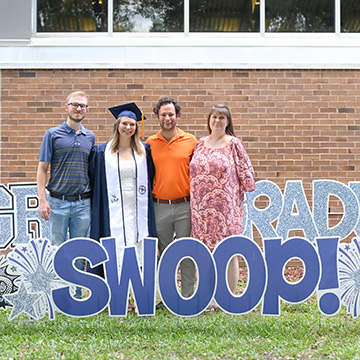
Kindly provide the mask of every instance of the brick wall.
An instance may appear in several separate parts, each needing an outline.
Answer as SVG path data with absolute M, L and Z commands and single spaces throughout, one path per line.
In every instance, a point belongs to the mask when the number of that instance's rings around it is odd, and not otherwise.
M 236 133 L 242 140 L 254 165 L 257 180 L 267 179 L 276 182 L 282 190 L 286 181 L 294 179 L 302 180 L 310 202 L 312 181 L 316 179 L 333 179 L 343 182 L 360 180 L 358 165 L 360 154 L 360 123 L 358 117 L 360 109 L 360 71 L 353 70 L 18 70 L 1 70 L 1 154 L 0 183 L 21 182 L 35 182 L 41 140 L 46 129 L 59 124 L 65 119 L 64 102 L 69 92 L 80 89 L 85 90 L 90 96 L 90 110 L 83 124 L 96 133 L 98 144 L 107 141 L 111 135 L 113 120 L 107 108 L 118 104 L 135 101 L 146 115 L 145 137 L 159 130 L 152 108 L 160 97 L 169 95 L 177 99 L 182 107 L 182 116 L 179 126 L 199 137 L 206 134 L 206 118 L 209 108 L 216 103 L 226 103 L 232 110 Z M 335 213 L 340 205 L 334 200 L 331 205 Z

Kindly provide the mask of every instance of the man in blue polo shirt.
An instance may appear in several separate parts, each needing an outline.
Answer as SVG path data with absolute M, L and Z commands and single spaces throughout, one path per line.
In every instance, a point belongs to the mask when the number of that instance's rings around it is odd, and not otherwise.
M 39 210 L 40 216 L 49 221 L 52 245 L 59 245 L 67 240 L 68 232 L 70 238 L 81 237 L 86 237 L 90 226 L 91 212 L 90 196 L 91 192 L 88 174 L 88 159 L 91 149 L 95 142 L 95 134 L 87 129 L 81 124 L 88 110 L 88 96 L 82 91 L 71 92 L 66 100 L 65 109 L 68 115 L 66 121 L 59 126 L 46 131 L 41 146 L 39 163 L 37 173 L 37 182 L 39 201 Z M 50 164 L 50 178 L 47 186 L 47 172 Z M 49 193 L 48 200 L 46 196 L 45 187 Z M 76 265 L 81 268 L 82 261 Z

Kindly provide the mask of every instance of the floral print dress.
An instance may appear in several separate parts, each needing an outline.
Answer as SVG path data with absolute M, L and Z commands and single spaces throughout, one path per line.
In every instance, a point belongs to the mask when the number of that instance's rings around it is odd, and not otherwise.
M 225 147 L 217 148 L 209 148 L 205 146 L 205 138 L 200 139 L 195 149 L 190 165 L 190 181 L 191 213 L 192 229 L 191 236 L 203 242 L 212 251 L 219 242 L 230 235 L 238 235 L 242 233 L 244 212 L 244 193 L 254 191 L 255 187 L 255 179 L 253 167 L 244 147 L 239 139 L 232 137 L 229 142 Z

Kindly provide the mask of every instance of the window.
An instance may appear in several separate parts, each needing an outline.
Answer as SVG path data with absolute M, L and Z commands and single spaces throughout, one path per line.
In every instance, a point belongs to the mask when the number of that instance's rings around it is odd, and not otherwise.
M 341 31 L 344 32 L 360 32 L 360 2 L 357 0 L 341 0 Z
M 259 18 L 259 1 L 243 0 L 225 0 L 221 1 L 217 0 L 204 1 L 200 0 L 190 0 L 190 32 L 259 32 L 260 27 Z
M 287 1 L 281 0 L 266 0 L 266 22 L 266 32 L 335 32 L 335 25 L 334 0 L 291 0 Z
M 37 0 L 37 32 L 104 32 L 108 31 L 107 14 L 107 0 L 95 0 L 91 1 L 83 0 L 60 0 L 56 1 L 46 0 Z
M 332 32 L 360 32 L 360 0 L 354 0 L 58 0 L 35 0 L 37 5 L 37 32 L 113 32 L 117 33 L 126 32 L 190 32 L 257 33 L 261 31 L 268 33 L 285 32 L 299 33 Z M 340 19 L 339 24 L 340 29 L 335 29 L 336 19 Z M 335 9 L 336 1 L 340 3 L 339 8 Z M 113 16 L 109 20 L 109 13 Z
M 157 0 L 132 0 L 128 1 L 118 0 L 113 0 L 114 12 L 113 19 L 115 32 L 184 32 L 184 1 L 165 0 L 161 1 Z

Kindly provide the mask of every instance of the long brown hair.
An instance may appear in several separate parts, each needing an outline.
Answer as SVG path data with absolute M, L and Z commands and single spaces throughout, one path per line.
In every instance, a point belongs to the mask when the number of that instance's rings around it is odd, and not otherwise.
M 115 121 L 113 129 L 113 141 L 111 147 L 111 154 L 115 154 L 119 152 L 120 140 L 120 134 L 118 128 L 121 121 L 124 117 L 120 117 Z M 136 120 L 136 129 L 134 134 L 132 135 L 130 145 L 133 150 L 139 155 L 144 155 L 144 149 L 142 145 L 141 145 L 139 132 L 138 128 L 138 123 Z
M 222 115 L 226 116 L 228 121 L 228 124 L 225 130 L 226 134 L 236 137 L 234 131 L 232 118 L 230 110 L 226 105 L 222 104 L 217 104 L 212 107 L 211 110 L 208 115 L 207 120 L 207 125 L 209 133 L 210 134 L 211 134 L 210 121 L 211 115 L 215 113 L 219 113 Z

